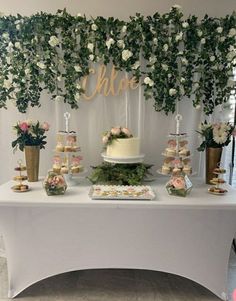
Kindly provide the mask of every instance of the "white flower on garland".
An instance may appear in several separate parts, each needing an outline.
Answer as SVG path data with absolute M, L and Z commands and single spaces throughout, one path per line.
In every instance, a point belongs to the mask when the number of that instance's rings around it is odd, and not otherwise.
M 111 44 L 112 46 L 115 42 L 113 38 L 110 38 L 110 39 L 106 41 L 106 45 L 108 49 L 109 50 L 111 46 Z
M 223 36 L 219 38 L 220 42 L 224 42 L 226 38 L 226 37 Z
M 18 49 L 21 50 L 21 46 L 20 42 L 15 42 L 14 46 L 16 46 L 14 47 Z
M 16 28 L 18 31 L 21 29 L 21 25 L 19 24 L 18 25 L 17 23 Z
M 181 77 L 180 80 L 181 83 L 183 83 L 187 80 L 183 77 Z
M 3 85 L 3 87 L 7 89 L 8 91 L 12 86 L 12 79 L 5 79 Z
M 211 56 L 210 57 L 210 61 L 213 62 L 215 61 L 215 56 L 213 55 Z
M 29 68 L 26 68 L 25 70 L 25 74 L 26 76 L 30 74 L 30 72 L 31 72 Z
M 201 30 L 197 30 L 197 33 L 198 37 L 201 37 L 203 33 Z
M 183 22 L 182 25 L 183 28 L 185 28 L 189 27 L 189 23 L 187 22 Z
M 193 88 L 195 89 L 193 90 L 197 90 L 200 86 L 199 83 L 194 83 Z
M 161 66 L 164 71 L 168 71 L 168 65 L 166 64 L 161 64 Z
M 217 27 L 216 31 L 218 32 L 216 33 L 222 33 L 223 32 L 223 28 L 221 27 Z
M 77 17 L 82 17 L 82 15 L 83 14 L 79 13 L 78 12 Z
M 154 56 L 151 56 L 149 59 L 149 61 L 151 65 L 155 64 L 155 63 L 157 60 L 158 59 Z
M 173 5 L 172 8 L 174 8 L 178 10 L 182 9 L 181 8 L 181 6 L 177 4 Z
M 6 32 L 2 34 L 2 38 L 6 40 L 10 39 L 9 38 L 9 34 Z
M 140 66 L 140 62 L 138 61 L 136 61 L 132 66 L 133 71 L 134 70 L 137 70 Z
M 55 101 L 64 101 L 64 97 L 60 95 L 58 95 L 55 97 Z
M 154 85 L 154 81 L 149 77 L 147 77 L 144 79 L 144 83 L 149 86 L 152 87 Z
M 89 55 L 89 60 L 92 61 L 94 61 L 94 55 L 92 54 Z
M 177 94 L 177 90 L 173 88 L 169 89 L 169 95 L 172 96 L 176 95 Z
M 62 76 L 58 76 L 57 79 L 58 82 L 61 82 L 62 80 Z
M 185 90 L 183 86 L 181 85 L 180 84 L 179 90 L 181 95 L 184 95 L 185 94 Z
M 117 46 L 120 48 L 124 49 L 125 47 L 125 45 L 124 40 L 118 40 L 117 42 Z
M 94 22 L 91 26 L 91 29 L 94 31 L 96 31 L 98 28 L 96 24 Z
M 234 37 L 236 34 L 236 28 L 231 28 L 229 31 L 228 36 L 230 37 Z
M 75 65 L 74 68 L 76 72 L 82 72 L 82 69 L 80 65 Z
M 232 61 L 236 56 L 236 48 L 233 47 L 233 49 L 231 48 L 228 49 L 230 50 L 227 55 L 228 56 L 226 56 L 228 61 Z
M 200 41 L 200 43 L 204 45 L 206 43 L 206 39 L 204 38 L 203 37 Z
M 121 30 L 123 32 L 121 33 L 126 33 L 127 29 L 127 27 L 128 26 L 124 25 Z
M 81 89 L 81 85 L 78 83 L 77 82 L 76 87 L 79 91 Z
M 9 42 L 8 47 L 7 45 L 6 49 L 8 53 L 12 53 L 13 51 L 13 43 L 11 42 Z
M 50 46 L 55 47 L 59 44 L 59 39 L 55 36 L 51 36 L 48 42 Z
M 195 106 L 195 108 L 196 110 L 200 110 L 201 109 L 201 105 L 199 104 Z
M 129 58 L 133 56 L 133 54 L 130 50 L 126 49 L 122 51 L 122 59 L 125 61 L 127 61 Z
M 94 48 L 94 44 L 93 43 L 89 43 L 88 42 L 87 47 L 90 51 L 91 52 L 93 52 Z
M 164 44 L 163 49 L 166 53 L 167 52 L 169 47 L 168 44 Z
M 46 69 L 46 66 L 43 62 L 39 61 L 41 62 L 37 62 L 37 66 L 41 69 L 43 70 Z
M 81 97 L 80 93 L 77 92 L 75 95 L 75 100 L 78 101 L 79 101 Z
M 181 57 L 181 61 L 183 65 L 187 66 L 188 64 L 188 60 L 187 59 L 183 57 L 182 59 Z
M 182 40 L 183 36 L 183 32 L 181 32 L 177 34 L 175 38 L 175 39 L 177 42 L 181 40 Z
M 158 38 L 154 38 L 153 40 L 153 44 L 156 45 L 157 45 L 158 40 L 156 39 Z

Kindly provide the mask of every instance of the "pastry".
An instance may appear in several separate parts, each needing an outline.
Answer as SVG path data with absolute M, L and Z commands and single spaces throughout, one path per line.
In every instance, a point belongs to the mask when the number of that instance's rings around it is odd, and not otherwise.
M 56 147 L 56 151 L 59 152 L 64 152 L 64 146 L 61 144 L 57 144 Z
M 15 182 L 16 181 L 23 181 L 27 180 L 27 176 L 22 175 L 20 176 L 16 176 L 13 178 Z
M 64 165 L 61 169 L 61 173 L 64 174 L 68 174 L 69 171 L 67 167 L 65 166 Z
M 186 156 L 190 156 L 190 151 L 184 148 L 179 151 L 179 155 Z
M 163 165 L 162 168 L 162 173 L 165 174 L 169 174 L 171 170 L 171 168 L 169 166 L 165 165 Z
M 191 166 L 185 165 L 183 168 L 183 172 L 188 175 L 192 174 L 192 170 Z
M 220 168 L 215 168 L 214 171 L 214 173 L 217 173 L 222 174 L 226 173 L 226 169 Z
M 80 166 L 79 165 L 77 166 L 72 166 L 71 168 L 71 172 L 74 173 L 79 173 L 80 171 Z
M 67 145 L 64 147 L 64 151 L 67 152 L 72 152 L 73 151 L 73 147 L 69 145 Z
M 26 166 L 17 166 L 19 167 L 15 167 L 14 170 L 17 171 L 25 171 L 26 170 Z
M 175 156 L 176 154 L 176 150 L 173 148 L 166 148 L 166 155 L 172 157 L 170 156 Z

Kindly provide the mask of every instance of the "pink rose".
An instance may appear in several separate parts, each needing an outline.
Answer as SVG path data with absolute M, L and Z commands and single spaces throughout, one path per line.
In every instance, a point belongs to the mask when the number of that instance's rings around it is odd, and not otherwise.
M 108 136 L 106 135 L 102 137 L 102 140 L 103 144 L 107 144 L 108 142 Z
M 121 131 L 120 128 L 116 127 L 117 128 L 112 128 L 111 130 L 111 134 L 114 135 L 119 135 Z
M 27 123 L 28 122 L 23 122 L 19 124 L 20 129 L 24 132 L 27 132 L 29 127 Z
M 185 182 L 183 178 L 181 177 L 176 177 L 172 179 L 171 184 L 175 187 L 173 188 L 180 189 L 184 189 L 185 187 Z
M 46 131 L 48 131 L 50 126 L 47 122 L 45 122 L 42 124 L 42 128 Z
M 124 127 L 123 126 L 122 131 L 123 133 L 129 137 L 131 134 L 128 128 Z

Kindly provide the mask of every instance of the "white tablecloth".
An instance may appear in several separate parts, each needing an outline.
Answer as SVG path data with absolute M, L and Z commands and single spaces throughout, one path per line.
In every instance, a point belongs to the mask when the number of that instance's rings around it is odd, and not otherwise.
M 14 297 L 30 285 L 44 278 L 61 273 L 75 270 L 99 268 L 131 268 L 163 271 L 180 275 L 193 280 L 203 285 L 225 301 L 227 297 L 227 280 L 228 262 L 231 245 L 236 229 L 236 191 L 229 187 L 227 195 L 219 197 L 207 193 L 207 186 L 199 183 L 194 185 L 192 192 L 187 198 L 169 196 L 163 186 L 163 179 L 161 184 L 152 185 L 157 196 L 154 201 L 123 201 L 91 200 L 88 196 L 90 187 L 84 184 L 69 188 L 64 196 L 52 196 L 48 197 L 42 187 L 42 182 L 30 183 L 32 190 L 26 193 L 15 193 L 10 190 L 12 182 L 0 186 L 0 226 L 5 242 L 9 279 L 9 297 Z

